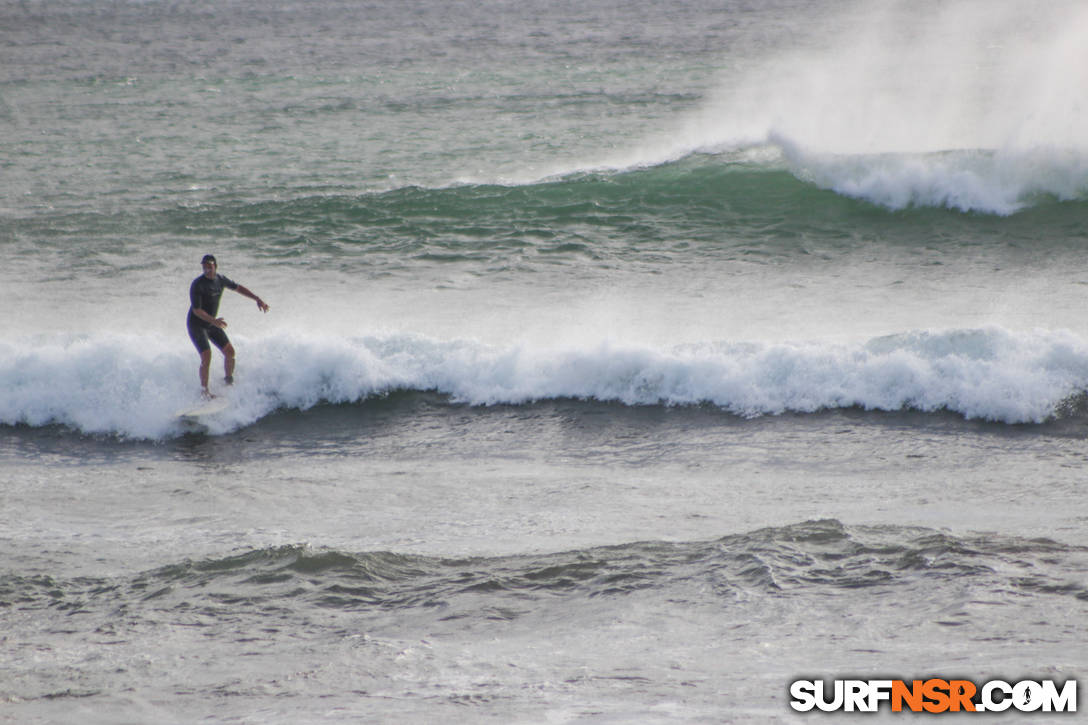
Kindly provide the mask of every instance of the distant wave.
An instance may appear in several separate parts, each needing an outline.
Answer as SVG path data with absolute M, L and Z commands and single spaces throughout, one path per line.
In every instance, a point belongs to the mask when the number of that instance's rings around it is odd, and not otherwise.
M 115 616 L 121 611 L 140 618 L 169 618 L 170 611 L 288 616 L 299 607 L 374 613 L 415 609 L 433 612 L 445 621 L 467 618 L 512 620 L 557 601 L 568 603 L 659 591 L 669 597 L 690 596 L 709 604 L 775 597 L 839 596 L 865 587 L 911 592 L 922 582 L 929 592 L 941 591 L 942 584 L 955 582 L 958 593 L 966 581 L 1011 599 L 1039 594 L 1088 599 L 1088 589 L 1072 574 L 1083 567 L 1087 550 L 1048 539 L 1027 539 L 993 534 L 958 536 L 928 528 L 899 526 L 846 526 L 833 518 L 755 530 L 707 541 L 683 542 L 644 541 L 550 554 L 454 559 L 381 552 L 356 553 L 298 545 L 263 548 L 205 560 L 179 562 L 139 574 L 111 579 L 58 580 L 48 576 L 0 576 L 0 605 L 16 602 L 21 610 L 48 609 Z
M 580 174 L 634 175 L 675 182 L 678 171 L 690 174 L 692 182 L 707 183 L 707 159 L 731 176 L 717 176 L 711 186 L 723 203 L 745 195 L 742 185 L 727 182 L 753 181 L 763 188 L 771 179 L 758 180 L 754 176 L 785 172 L 803 184 L 888 209 L 932 208 L 1005 216 L 1048 202 L 1088 201 L 1088 154 L 1071 149 L 1044 146 L 1031 149 L 953 149 L 925 152 L 854 153 L 830 152 L 803 145 L 780 133 L 771 131 L 763 141 L 674 151 L 660 158 L 652 156 L 615 167 L 586 168 L 563 175 L 564 180 L 577 179 Z M 688 187 L 696 200 L 703 195 L 696 189 Z
M 981 224 L 987 220 L 961 215 L 955 220 L 933 217 L 950 209 L 979 212 L 1035 247 L 1069 243 L 1069 234 L 1039 234 L 1040 226 L 1074 224 L 1088 212 L 1088 161 L 1023 157 L 1019 163 L 979 152 L 908 156 L 847 157 L 812 154 L 788 146 L 715 154 L 696 154 L 656 166 L 618 171 L 583 171 L 519 186 L 478 184 L 437 188 L 407 187 L 372 194 L 304 196 L 260 202 L 206 204 L 155 212 L 147 225 L 254 243 L 264 258 L 297 259 L 340 266 L 356 256 L 397 266 L 419 259 L 448 262 L 496 262 L 531 251 L 547 254 L 549 262 L 565 256 L 638 255 L 648 248 L 669 249 L 675 241 L 705 243 L 726 254 L 757 249 L 766 254 L 794 255 L 799 239 L 822 233 L 827 225 L 887 229 L 888 214 L 900 214 L 893 231 L 877 237 L 885 243 L 912 242 L 933 223 Z M 77 230 L 80 237 L 120 235 L 134 223 L 125 213 L 18 221 L 20 236 L 51 239 L 57 228 Z M 970 230 L 963 235 L 942 235 L 926 243 L 956 245 Z
M 663 349 L 608 342 L 584 348 L 495 347 L 469 340 L 438 340 L 410 334 L 348 339 L 300 336 L 245 340 L 246 366 L 231 396 L 237 401 L 208 426 L 211 433 L 226 433 L 251 424 L 279 408 L 307 409 L 320 403 L 353 403 L 399 390 L 436 391 L 466 405 L 519 404 L 561 398 L 619 402 L 626 405 L 714 405 L 742 417 L 854 407 L 871 410 L 953 411 L 967 418 L 1010 423 L 1041 423 L 1064 411 L 1070 398 L 1088 387 L 1088 343 L 1063 332 L 1016 333 L 990 328 L 898 334 L 854 345 L 820 342 L 708 342 Z M 175 413 L 196 401 L 192 354 L 162 340 L 98 335 L 0 346 L 0 424 L 36 426 L 61 425 L 83 432 L 142 439 L 162 439 L 183 433 Z
M 151 211 L 136 210 L 9 219 L 0 222 L 13 236 L 67 249 L 77 239 L 113 238 L 139 226 L 253 243 L 264 258 L 324 260 L 339 267 L 346 257 L 362 255 L 398 266 L 416 259 L 471 262 L 499 259 L 528 250 L 554 255 L 634 254 L 652 244 L 658 249 L 676 240 L 710 244 L 716 249 L 792 254 L 799 240 L 828 225 L 886 229 L 889 215 L 895 213 L 901 233 L 878 235 L 884 242 L 914 238 L 912 224 L 948 223 L 1000 224 L 1038 248 L 1068 243 L 1069 234 L 1039 234 L 1040 226 L 1077 224 L 1088 212 L 1088 158 L 1056 151 L 1015 154 L 976 150 L 921 154 L 848 155 L 819 153 L 776 137 L 765 144 L 740 149 L 696 152 L 652 165 L 613 169 L 576 169 L 562 175 L 519 184 L 465 184 L 431 188 L 412 186 L 365 194 L 306 195 L 261 201 L 233 199 Z M 943 235 L 932 244 L 957 244 L 958 235 Z
M 832 154 L 809 151 L 777 136 L 772 142 L 782 150 L 791 170 L 798 178 L 843 195 L 897 210 L 915 207 L 931 207 L 1006 216 L 1046 201 L 1083 201 L 1088 199 L 1088 155 L 1048 148 L 1021 151 L 965 150 L 924 153 Z
M 791 172 L 799 178 L 842 195 L 892 209 L 937 208 L 984 214 L 1006 215 L 1052 200 L 1088 200 L 1088 126 L 1083 121 L 1088 85 L 1088 11 L 1083 2 L 987 2 L 980 0 L 928 3 L 896 1 L 852 4 L 830 24 L 808 23 L 790 47 L 780 47 L 749 64 L 722 71 L 720 85 L 668 133 L 632 152 L 628 167 L 646 160 L 652 165 L 700 150 L 732 151 L 765 145 L 782 153 Z
M 743 235 L 745 229 L 778 226 L 804 227 L 814 213 L 871 218 L 873 207 L 893 211 L 938 209 L 1003 217 L 1034 208 L 1070 202 L 1082 213 L 1088 200 L 1088 155 L 1057 149 L 1010 151 L 971 149 L 923 153 L 833 154 L 807 148 L 774 133 L 763 142 L 731 148 L 688 151 L 675 158 L 636 161 L 617 167 L 587 165 L 534 181 L 460 184 L 434 188 L 406 187 L 355 197 L 321 196 L 226 210 L 231 220 L 245 220 L 245 234 L 270 234 L 286 225 L 327 233 L 364 225 L 368 242 L 396 244 L 401 251 L 407 238 L 456 246 L 478 242 L 501 244 L 516 230 L 519 239 L 544 242 L 574 226 L 587 226 L 605 233 L 614 226 L 638 240 L 641 232 L 720 239 L 722 226 Z M 190 211 L 197 217 L 211 212 L 210 223 L 220 223 L 215 207 Z M 190 227 L 200 219 L 178 220 Z M 631 228 L 635 219 L 649 229 Z

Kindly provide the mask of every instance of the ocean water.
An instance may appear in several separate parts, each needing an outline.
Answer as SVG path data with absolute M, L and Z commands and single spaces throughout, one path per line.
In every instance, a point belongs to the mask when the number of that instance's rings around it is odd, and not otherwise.
M 0 365 L 0 720 L 21 723 L 235 722 L 784 723 L 809 719 L 789 708 L 789 682 L 803 678 L 1084 679 L 1088 663 L 1088 273 L 1088 10 L 1081 2 L 632 0 L 455 2 L 0 0 L 0 245 L 6 263 Z M 188 287 L 205 253 L 272 305 L 269 313 L 228 292 L 220 310 L 239 355 L 236 385 L 226 388 L 216 355 L 211 386 L 230 406 L 198 426 L 176 416 L 199 400 L 197 357 L 184 331 Z M 1010 712 L 994 721 L 1069 722 L 1070 715 Z

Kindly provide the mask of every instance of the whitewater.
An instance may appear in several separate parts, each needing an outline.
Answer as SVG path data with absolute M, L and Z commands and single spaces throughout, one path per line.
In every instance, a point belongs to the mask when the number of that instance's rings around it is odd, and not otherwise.
M 449 396 L 452 405 L 524 404 L 563 397 L 634 405 L 713 405 L 743 417 L 855 407 L 867 410 L 951 411 L 965 416 L 1007 423 L 1041 423 L 1054 417 L 1088 385 L 1088 350 L 1080 339 L 1067 333 L 1012 334 L 999 328 L 885 336 L 854 347 L 821 343 L 703 343 L 660 349 L 603 343 L 588 349 L 544 349 L 520 345 L 501 349 L 469 340 L 440 341 L 416 335 L 333 340 L 301 336 L 274 340 L 240 339 L 250 358 L 243 380 L 227 393 L 232 407 L 211 424 L 213 434 L 238 430 L 281 408 L 308 409 L 320 403 L 351 404 L 399 391 L 436 392 Z M 6 389 L 0 422 L 10 425 L 67 425 L 78 431 L 152 440 L 187 432 L 176 412 L 199 400 L 191 385 L 178 384 L 192 377 L 192 355 L 179 353 L 172 341 L 102 335 L 4 351 L 0 377 Z
M 1074 3 L 1056 3 L 1044 14 L 1025 4 L 968 1 L 917 8 L 905 3 L 887 2 L 857 5 L 848 20 L 837 14 L 775 56 L 722 73 L 718 87 L 700 108 L 643 148 L 643 159 L 610 162 L 609 169 L 663 163 L 701 150 L 777 162 L 798 178 L 834 192 L 894 209 L 937 207 L 1007 216 L 1046 199 L 1083 200 L 1088 192 L 1088 133 L 1078 118 L 1088 84 L 1088 54 L 1082 41 L 1088 30 L 1088 11 Z

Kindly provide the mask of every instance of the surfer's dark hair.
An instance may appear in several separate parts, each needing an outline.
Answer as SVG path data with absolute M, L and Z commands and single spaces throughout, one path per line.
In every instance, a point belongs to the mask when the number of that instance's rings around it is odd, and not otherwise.
M 212 264 L 217 264 L 216 258 L 210 254 L 206 254 L 202 259 L 202 264 L 209 262 L 214 263 Z

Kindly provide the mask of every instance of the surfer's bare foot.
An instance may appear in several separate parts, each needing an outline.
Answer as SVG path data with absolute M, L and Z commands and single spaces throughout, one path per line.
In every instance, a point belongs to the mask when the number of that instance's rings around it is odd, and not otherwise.
M 229 385 L 233 385 L 234 381 L 233 376 L 229 375 L 224 378 L 224 380 L 225 384 Z
M 202 391 L 202 398 L 206 400 L 213 400 L 216 396 L 206 389 Z

